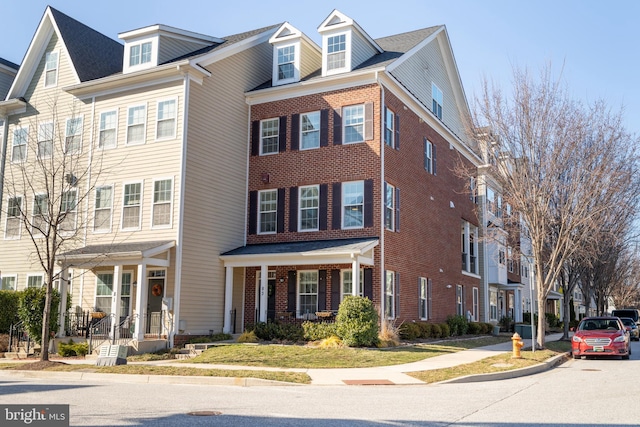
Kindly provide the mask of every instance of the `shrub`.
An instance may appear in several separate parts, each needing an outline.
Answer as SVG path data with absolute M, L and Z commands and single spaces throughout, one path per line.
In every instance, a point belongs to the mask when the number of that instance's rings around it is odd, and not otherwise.
M 334 335 L 323 339 L 322 339 L 319 345 L 319 348 L 338 348 L 343 347 L 343 343 L 341 339 Z
M 281 324 L 277 322 L 267 321 L 269 322 L 261 322 L 251 325 L 247 325 L 247 330 L 253 330 L 259 339 L 267 341 L 278 340 L 299 341 L 303 340 L 304 332 L 301 326 L 296 324 Z
M 480 331 L 481 329 L 481 323 L 471 322 L 469 323 L 468 324 L 468 328 L 467 332 L 468 334 L 477 335 L 481 333 Z
M 0 334 L 5 334 L 10 332 L 11 325 L 19 322 L 18 312 L 20 292 L 8 290 L 0 290 Z
M 347 346 L 371 346 L 376 344 L 378 340 L 378 315 L 373 305 L 372 301 L 367 298 L 356 296 L 347 296 L 340 305 L 336 319 L 336 330 L 338 335 Z
M 416 323 L 410 322 L 406 323 L 402 323 L 399 328 L 399 335 L 401 339 L 412 341 L 421 336 L 421 328 Z
M 43 314 L 46 296 L 46 286 L 38 288 L 26 288 L 20 295 L 18 312 L 19 316 L 31 338 L 38 343 L 42 343 L 42 332 Z M 58 317 L 58 310 L 60 299 L 59 293 L 56 289 L 52 289 L 52 295 L 50 311 L 49 331 L 54 333 L 57 332 L 59 326 Z
M 452 315 L 447 317 L 447 325 L 449 326 L 450 330 L 452 336 L 460 336 L 466 334 L 468 330 L 469 323 L 465 317 L 460 315 Z
M 393 321 L 386 319 L 382 319 L 381 324 L 380 331 L 378 335 L 378 340 L 377 347 L 382 348 L 395 347 L 399 345 L 400 328 L 395 326 L 395 324 Z
M 555 314 L 551 313 L 545 313 L 545 317 L 547 324 L 550 328 L 554 328 L 559 326 L 560 324 L 560 319 Z
M 238 337 L 237 342 L 242 343 L 254 343 L 258 342 L 258 338 L 255 333 L 256 332 L 252 330 L 250 331 L 246 331 L 244 332 Z
M 195 337 L 188 340 L 187 343 L 193 344 L 198 343 L 207 343 L 211 342 L 224 341 L 232 339 L 232 335 L 225 333 L 219 333 L 211 335 Z
M 452 335 L 448 324 L 447 323 L 443 323 L 439 325 L 441 330 L 440 334 L 440 338 L 446 338 Z
M 417 325 L 419 326 L 420 330 L 420 338 L 421 338 L 425 339 L 430 338 L 431 332 L 431 324 L 426 322 L 418 322 Z
M 500 320 L 499 323 L 503 331 L 507 331 L 508 332 L 513 330 L 513 326 L 514 324 L 513 319 L 507 316 L 503 316 Z
M 440 338 L 441 334 L 441 328 L 439 324 L 431 324 L 430 331 L 430 338 Z
M 76 343 L 71 339 L 69 339 L 68 343 L 58 343 L 58 354 L 63 357 L 67 357 L 78 356 L 84 357 L 88 353 L 89 349 L 88 343 Z
M 337 335 L 336 327 L 336 323 L 331 323 L 323 322 L 319 323 L 307 321 L 305 321 L 302 325 L 304 339 L 310 341 L 317 341 L 326 339 Z

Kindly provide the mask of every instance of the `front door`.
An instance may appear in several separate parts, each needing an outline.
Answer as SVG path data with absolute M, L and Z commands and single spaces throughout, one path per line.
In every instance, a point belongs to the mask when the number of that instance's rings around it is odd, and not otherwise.
M 276 279 L 268 279 L 268 288 L 267 311 L 267 317 L 270 321 L 275 319 L 275 297 Z
M 146 333 L 155 334 L 160 334 L 162 305 L 162 300 L 164 293 L 165 282 L 164 278 L 150 278 L 148 284 L 148 291 L 146 325 Z

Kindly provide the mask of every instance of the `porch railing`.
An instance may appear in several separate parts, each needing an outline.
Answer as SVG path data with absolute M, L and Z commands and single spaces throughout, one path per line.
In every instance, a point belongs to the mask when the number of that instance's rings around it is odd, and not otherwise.
M 146 316 L 145 336 L 151 337 L 162 338 L 163 327 L 165 318 L 165 314 L 164 310 L 159 312 L 148 312 Z
M 111 343 L 111 325 L 115 316 L 111 314 L 98 319 L 92 319 L 89 328 L 89 334 L 88 338 L 89 344 L 89 352 L 91 353 L 95 349 L 107 342 Z
M 89 332 L 89 327 L 92 321 L 91 314 L 88 310 L 83 312 L 70 312 L 64 313 L 64 328 L 66 336 L 77 337 L 83 337 L 88 338 Z
M 9 344 L 9 352 L 16 352 L 20 351 L 20 348 L 24 347 L 27 354 L 29 354 L 32 346 L 31 340 L 25 327 L 24 326 L 23 322 L 18 322 L 20 323 L 10 325 Z

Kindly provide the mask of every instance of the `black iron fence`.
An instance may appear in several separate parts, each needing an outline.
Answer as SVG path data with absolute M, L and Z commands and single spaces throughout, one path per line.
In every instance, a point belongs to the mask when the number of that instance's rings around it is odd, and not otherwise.
M 32 348 L 32 342 L 26 329 L 23 322 L 18 322 L 20 323 L 10 325 L 9 344 L 9 352 L 19 352 L 23 347 L 28 355 Z

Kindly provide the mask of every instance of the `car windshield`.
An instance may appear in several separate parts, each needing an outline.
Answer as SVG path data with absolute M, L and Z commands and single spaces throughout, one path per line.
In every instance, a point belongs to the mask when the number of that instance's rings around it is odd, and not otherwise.
M 582 322 L 579 328 L 581 330 L 620 330 L 619 325 L 617 321 L 613 319 L 589 319 Z
M 622 323 L 626 326 L 632 326 L 636 323 L 630 318 L 621 318 Z

